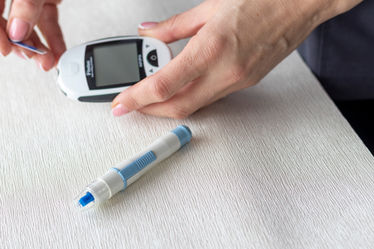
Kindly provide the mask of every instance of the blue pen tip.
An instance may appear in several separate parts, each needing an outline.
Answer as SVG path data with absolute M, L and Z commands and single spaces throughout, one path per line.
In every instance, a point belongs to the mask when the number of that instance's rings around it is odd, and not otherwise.
M 86 207 L 85 206 L 93 201 L 94 201 L 94 196 L 89 192 L 87 192 L 84 196 L 79 199 L 79 202 L 82 207 Z
M 178 137 L 178 138 L 180 142 L 181 146 L 183 146 L 187 143 L 190 142 L 190 141 L 192 137 L 192 133 L 188 126 L 183 125 L 179 125 L 178 127 L 171 131 Z
M 182 126 L 183 130 L 184 128 L 187 133 L 188 133 L 189 137 L 192 137 L 192 133 L 189 127 L 185 125 L 180 125 L 181 128 Z

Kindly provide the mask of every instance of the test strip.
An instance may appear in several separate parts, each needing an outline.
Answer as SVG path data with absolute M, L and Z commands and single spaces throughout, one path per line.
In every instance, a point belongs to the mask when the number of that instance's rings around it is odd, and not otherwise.
M 26 44 L 22 42 L 18 42 L 10 41 L 17 46 L 21 47 L 28 50 L 36 53 L 42 55 L 46 54 L 47 52 L 36 48 L 32 46 Z

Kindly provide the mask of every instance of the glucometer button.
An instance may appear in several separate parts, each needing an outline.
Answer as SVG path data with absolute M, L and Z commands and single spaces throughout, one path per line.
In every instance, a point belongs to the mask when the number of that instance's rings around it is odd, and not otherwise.
M 155 50 L 153 50 L 149 52 L 147 56 L 147 61 L 152 65 L 157 67 L 159 66 L 158 61 L 157 51 Z
M 79 72 L 79 66 L 78 64 L 73 62 L 74 63 L 69 63 L 68 67 L 68 71 L 69 75 L 73 75 Z

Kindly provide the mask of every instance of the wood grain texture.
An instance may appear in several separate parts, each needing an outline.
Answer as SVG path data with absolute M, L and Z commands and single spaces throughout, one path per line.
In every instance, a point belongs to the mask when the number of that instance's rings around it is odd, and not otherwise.
M 39 71 L 32 61 L 23 61 L 13 56 L 0 59 L 0 243 L 1 248 L 293 248 L 371 248 L 374 243 L 374 183 L 374 160 L 299 57 L 295 52 L 269 74 L 259 85 L 232 95 L 202 110 L 183 122 L 192 128 L 194 137 L 191 143 L 103 206 L 93 212 L 79 213 L 72 206 L 72 200 L 84 186 L 115 164 L 132 155 L 181 122 L 133 113 L 121 118 L 112 118 L 109 104 L 88 104 L 71 101 L 61 94 L 56 86 L 56 72 L 44 73 Z M 160 20 L 194 6 L 199 1 L 165 0 L 119 0 L 107 1 L 91 0 L 88 7 L 86 1 L 65 0 L 61 7 L 61 21 L 68 47 L 93 39 L 114 35 L 135 33 L 137 24 L 142 21 Z M 184 46 L 183 42 L 172 45 L 177 53 Z

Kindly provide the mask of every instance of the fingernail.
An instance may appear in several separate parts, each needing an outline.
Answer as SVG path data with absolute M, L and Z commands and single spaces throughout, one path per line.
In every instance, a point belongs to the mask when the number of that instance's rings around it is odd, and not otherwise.
M 15 50 L 14 53 L 19 57 L 22 59 L 27 60 L 28 58 L 23 51 L 21 51 Z
M 28 32 L 30 25 L 30 24 L 20 19 L 16 18 L 14 18 L 11 24 L 9 31 L 9 38 L 13 41 L 17 41 L 15 42 L 21 41 L 24 39 Z
M 111 104 L 111 108 L 114 109 L 119 103 L 117 100 L 113 100 Z
M 121 116 L 129 112 L 122 104 L 119 104 L 115 106 L 112 110 L 112 114 L 117 117 Z
M 139 23 L 138 28 L 143 30 L 150 29 L 157 25 L 159 23 L 157 22 L 144 22 L 140 24 Z
M 28 57 L 24 51 L 22 51 L 20 52 L 23 57 L 27 60 L 31 59 L 30 58 L 29 55 Z
M 11 50 L 4 52 L 5 51 L 1 51 L 1 53 L 0 53 L 2 57 L 5 57 L 12 51 Z
M 40 62 L 37 62 L 38 66 L 42 71 L 46 72 L 46 71 L 43 66 Z

